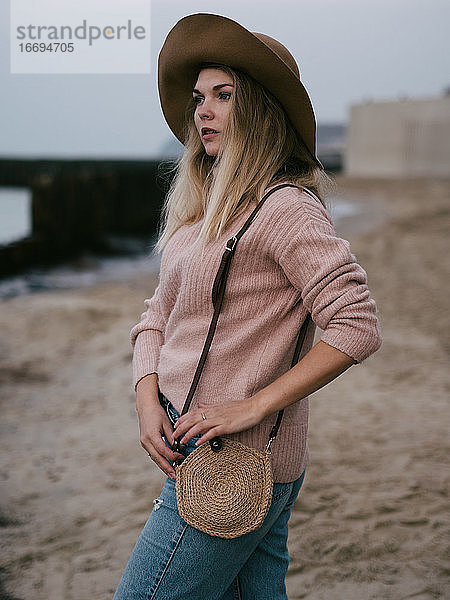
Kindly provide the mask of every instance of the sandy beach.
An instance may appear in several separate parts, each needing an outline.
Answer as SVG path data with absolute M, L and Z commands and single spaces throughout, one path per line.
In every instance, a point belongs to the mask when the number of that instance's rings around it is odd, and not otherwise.
M 352 251 L 368 273 L 369 286 L 378 306 L 384 343 L 378 352 L 311 396 L 310 450 L 311 460 L 303 488 L 291 516 L 289 545 L 291 561 L 287 582 L 290 600 L 426 600 L 450 598 L 448 553 L 449 537 L 448 401 L 450 389 L 450 351 L 448 298 L 450 294 L 450 181 L 420 179 L 407 181 L 361 180 L 337 177 L 337 195 L 359 204 L 360 212 L 342 223 L 339 233 L 350 240 Z M 151 272 L 79 289 L 46 291 L 1 301 L 1 423 L 0 454 L 2 491 L 0 509 L 1 537 L 0 572 L 3 581 L 0 596 L 4 600 L 102 600 L 111 598 L 131 550 L 161 488 L 163 477 L 140 446 L 131 377 L 131 349 L 128 334 L 144 309 L 143 299 L 152 295 L 158 276 Z

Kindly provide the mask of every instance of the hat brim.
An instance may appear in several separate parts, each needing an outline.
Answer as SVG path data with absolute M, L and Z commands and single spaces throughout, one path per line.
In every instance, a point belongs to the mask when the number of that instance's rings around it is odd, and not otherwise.
M 314 112 L 308 93 L 300 80 L 282 59 L 254 34 L 236 22 L 226 17 L 207 13 L 198 13 L 181 18 L 168 34 L 159 55 L 158 64 L 158 83 L 161 107 L 168 125 L 178 139 L 184 144 L 185 114 L 202 63 L 211 62 L 227 65 L 240 70 L 248 74 L 265 87 L 280 101 L 292 123 L 312 155 L 316 160 L 316 124 Z

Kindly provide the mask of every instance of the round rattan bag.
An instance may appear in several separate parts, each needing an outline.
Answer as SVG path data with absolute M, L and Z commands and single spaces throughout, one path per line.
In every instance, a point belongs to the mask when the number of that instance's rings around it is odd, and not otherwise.
M 177 503 L 181 517 L 190 525 L 210 535 L 225 538 L 234 538 L 255 530 L 262 524 L 271 504 L 273 480 L 269 451 L 262 451 L 247 446 L 239 442 L 223 438 L 220 451 L 213 451 L 209 443 L 205 443 L 193 452 L 179 465 L 175 466 Z

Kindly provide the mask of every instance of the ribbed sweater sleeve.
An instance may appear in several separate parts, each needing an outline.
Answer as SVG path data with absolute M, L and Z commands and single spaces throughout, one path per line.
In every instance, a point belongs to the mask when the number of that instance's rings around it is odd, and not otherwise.
M 142 314 L 139 322 L 130 330 L 130 342 L 134 349 L 132 370 L 133 376 L 133 386 L 135 390 L 138 382 L 146 375 L 157 372 L 160 353 L 160 349 L 164 342 L 165 322 L 160 302 L 160 288 L 158 285 L 153 296 L 144 300 L 144 304 L 147 308 Z
M 381 344 L 381 337 L 375 301 L 371 297 L 367 284 L 367 275 L 350 250 L 349 242 L 336 236 L 333 224 L 326 210 L 318 201 L 304 194 L 289 206 L 289 228 L 283 233 L 278 262 L 289 280 L 299 291 L 305 306 L 311 314 L 313 320 L 323 331 L 321 340 L 342 351 L 360 363 L 379 348 Z

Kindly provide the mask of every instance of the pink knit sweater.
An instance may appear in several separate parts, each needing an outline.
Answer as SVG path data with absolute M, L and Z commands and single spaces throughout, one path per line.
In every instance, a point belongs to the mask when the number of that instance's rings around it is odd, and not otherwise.
M 367 286 L 367 275 L 352 253 L 348 242 L 336 236 L 330 216 L 319 201 L 298 188 L 287 187 L 273 193 L 266 201 L 255 220 L 238 244 L 229 274 L 226 292 L 214 339 L 192 403 L 192 409 L 200 401 L 211 403 L 248 398 L 289 369 L 298 332 L 308 310 L 313 320 L 303 348 L 309 351 L 314 341 L 314 323 L 323 330 L 321 340 L 344 352 L 359 363 L 379 348 L 381 339 L 376 306 Z M 152 298 L 145 300 L 146 310 L 131 331 L 130 337 L 133 348 L 133 386 L 145 375 L 157 372 L 161 392 L 181 411 L 197 365 L 212 315 L 211 288 L 227 240 L 238 231 L 252 210 L 252 206 L 216 241 L 209 242 L 202 255 L 191 247 L 202 223 L 181 227 L 169 241 L 161 256 L 159 284 Z M 286 408 L 278 436 L 272 447 L 272 463 L 275 482 L 287 482 L 296 479 L 308 464 L 307 430 L 308 424 L 308 397 Z M 263 450 L 276 415 L 271 415 L 253 429 L 228 436 Z

